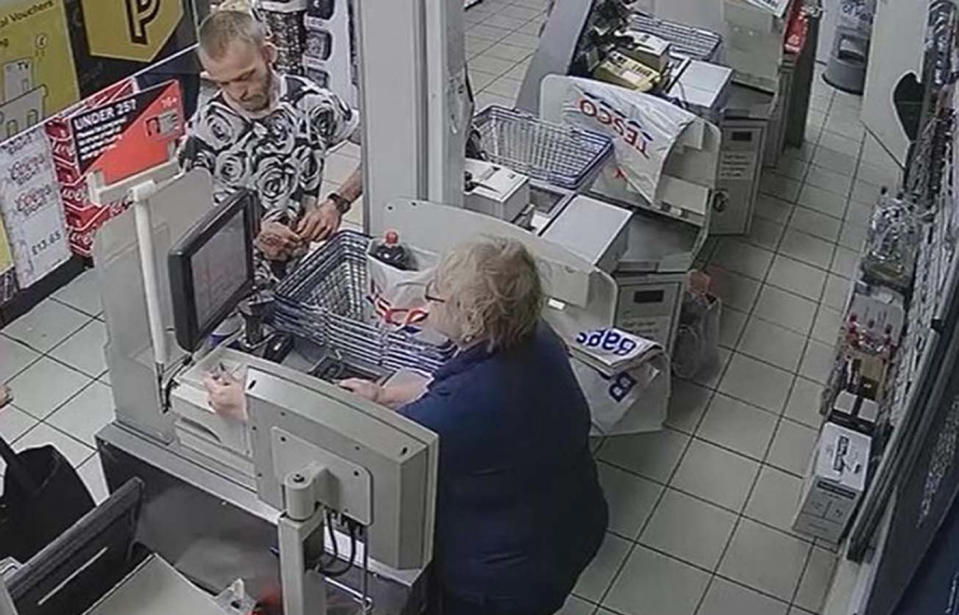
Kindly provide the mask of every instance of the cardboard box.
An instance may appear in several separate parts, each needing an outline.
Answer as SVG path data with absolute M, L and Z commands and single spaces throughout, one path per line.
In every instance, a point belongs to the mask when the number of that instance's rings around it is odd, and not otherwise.
M 863 397 L 878 402 L 882 401 L 884 394 L 884 386 L 887 379 L 886 375 L 889 368 L 889 361 L 884 357 L 854 348 L 844 348 L 840 360 L 840 371 L 838 375 L 838 389 L 847 391 L 858 397 Z
M 878 417 L 879 407 L 877 402 L 861 394 L 856 394 L 847 390 L 841 390 L 834 403 L 833 408 L 829 416 L 829 420 L 842 426 L 850 428 L 867 435 L 871 435 L 875 426 Z
M 832 422 L 827 422 L 823 427 L 817 446 L 812 456 L 793 525 L 793 530 L 836 543 L 838 543 L 852 519 L 860 498 L 865 491 L 871 446 L 871 437 Z

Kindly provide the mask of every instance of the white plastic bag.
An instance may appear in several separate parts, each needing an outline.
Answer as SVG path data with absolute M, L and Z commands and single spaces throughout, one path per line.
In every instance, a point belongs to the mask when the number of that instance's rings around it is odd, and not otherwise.
M 378 259 L 372 253 L 377 245 L 373 242 L 367 255 L 367 264 L 369 276 L 369 285 L 367 297 L 373 307 L 373 317 L 377 323 L 393 330 L 400 330 L 413 334 L 421 333 L 422 323 L 428 315 L 429 303 L 426 299 L 426 286 L 432 280 L 436 258 L 431 253 L 407 247 L 411 254 L 411 261 L 416 270 L 401 270 Z
M 625 194 L 631 191 L 638 192 L 650 203 L 656 202 L 657 192 L 665 163 L 684 130 L 695 120 L 696 116 L 661 98 L 613 85 L 580 78 L 569 77 L 563 79 L 568 90 L 562 97 L 562 123 L 606 134 L 613 139 L 614 152 L 605 165 L 596 181 L 596 187 L 606 194 Z
M 692 379 L 705 370 L 718 365 L 719 359 L 718 347 L 721 312 L 721 300 L 709 291 L 710 280 L 708 276 L 698 271 L 690 273 L 690 281 L 685 295 L 673 353 L 673 371 L 682 378 Z
M 580 333 L 571 345 L 573 370 L 590 406 L 593 435 L 603 436 L 645 432 L 659 430 L 666 419 L 670 389 L 668 359 L 659 344 L 619 330 L 610 328 Z

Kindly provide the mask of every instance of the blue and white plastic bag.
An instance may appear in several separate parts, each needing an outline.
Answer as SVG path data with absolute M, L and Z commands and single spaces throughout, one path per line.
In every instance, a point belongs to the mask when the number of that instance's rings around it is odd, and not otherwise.
M 619 435 L 660 430 L 666 418 L 670 392 L 669 361 L 661 346 L 654 342 L 615 328 L 603 328 L 581 332 L 571 344 L 573 370 L 590 406 L 592 425 L 591 434 L 595 436 Z

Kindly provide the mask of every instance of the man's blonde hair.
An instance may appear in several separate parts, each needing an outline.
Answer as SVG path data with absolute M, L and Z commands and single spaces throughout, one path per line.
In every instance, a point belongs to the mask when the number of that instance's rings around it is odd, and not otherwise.
M 249 11 L 232 9 L 220 9 L 207 16 L 202 22 L 199 28 L 199 41 L 200 49 L 205 56 L 218 61 L 225 55 L 231 44 L 239 42 L 249 44 L 259 48 L 267 41 L 267 35 L 265 27 L 253 17 Z
M 543 288 L 535 260 L 522 244 L 516 240 L 489 237 L 459 246 L 446 255 L 438 267 L 437 278 L 439 289 L 446 297 L 447 307 L 462 329 L 464 341 L 485 340 L 491 350 L 507 349 L 515 345 L 533 332 L 538 325 L 544 302 Z

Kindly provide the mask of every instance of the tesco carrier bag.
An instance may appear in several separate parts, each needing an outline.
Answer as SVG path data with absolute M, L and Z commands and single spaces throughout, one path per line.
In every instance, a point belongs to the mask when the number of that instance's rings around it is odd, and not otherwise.
M 437 259 L 435 254 L 409 246 L 400 245 L 394 232 L 388 232 L 383 240 L 372 240 L 367 255 L 367 265 L 369 276 L 369 285 L 367 297 L 372 307 L 372 318 L 379 326 L 392 330 L 398 330 L 415 336 L 423 341 L 431 341 L 422 338 L 429 336 L 423 331 L 422 324 L 428 315 L 429 303 L 426 298 L 428 286 L 433 277 Z

